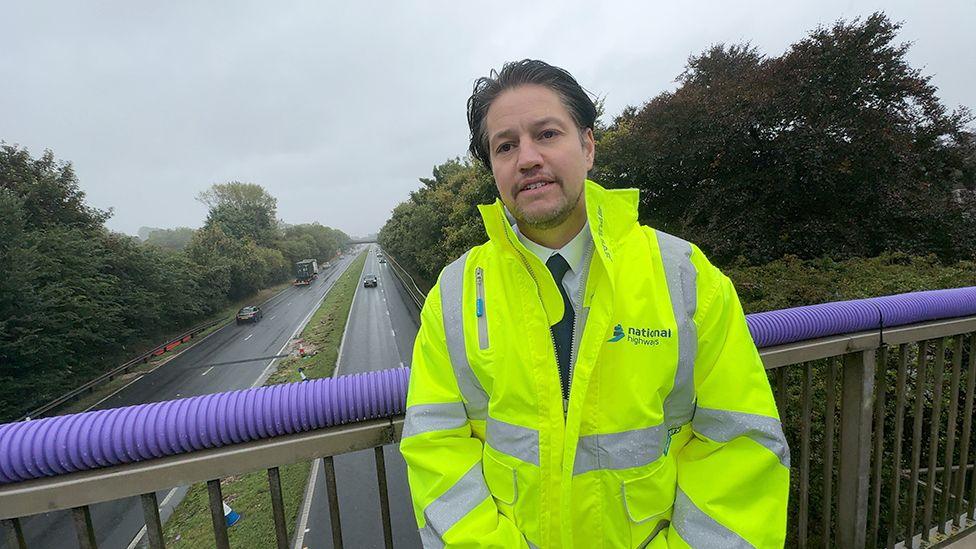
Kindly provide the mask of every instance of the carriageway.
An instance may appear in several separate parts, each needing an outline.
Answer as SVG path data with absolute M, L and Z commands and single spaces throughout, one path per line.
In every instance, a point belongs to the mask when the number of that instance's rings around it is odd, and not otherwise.
M 976 288 L 960 288 L 811 306 L 749 315 L 748 323 L 768 373 L 791 450 L 791 495 L 787 546 L 885 547 L 910 546 L 944 547 L 972 543 L 976 494 L 976 435 L 972 419 L 976 378 Z M 277 469 L 284 464 L 307 460 L 324 467 L 333 547 L 341 547 L 343 535 L 337 491 L 345 479 L 335 475 L 335 457 L 372 448 L 379 502 L 375 520 L 387 547 L 399 546 L 390 526 L 391 506 L 410 506 L 403 498 L 390 498 L 384 449 L 396 444 L 402 432 L 407 368 L 393 368 L 381 371 L 97 412 L 101 417 L 77 415 L 0 425 L 0 514 L 8 547 L 23 546 L 22 517 L 54 509 L 71 509 L 80 547 L 95 546 L 88 508 L 96 503 L 134 496 L 142 498 L 149 547 L 163 547 L 155 492 L 190 483 L 208 483 L 216 547 L 228 547 L 219 479 L 255 471 L 267 471 L 270 503 L 279 548 L 289 547 Z M 418 301 L 423 296 L 391 260 L 398 277 Z M 67 447 L 50 441 L 69 440 Z M 96 421 L 105 428 L 89 429 Z

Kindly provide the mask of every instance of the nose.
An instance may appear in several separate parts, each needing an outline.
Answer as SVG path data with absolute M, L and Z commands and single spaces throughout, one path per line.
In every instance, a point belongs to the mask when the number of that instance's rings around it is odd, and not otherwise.
M 535 143 L 529 139 L 525 139 L 520 143 L 519 148 L 518 167 L 520 171 L 530 171 L 542 165 L 543 159 Z

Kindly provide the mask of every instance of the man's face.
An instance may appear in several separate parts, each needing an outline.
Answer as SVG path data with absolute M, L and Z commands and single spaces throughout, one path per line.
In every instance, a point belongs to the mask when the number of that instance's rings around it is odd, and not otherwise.
M 581 135 L 571 115 L 557 94 L 542 85 L 524 85 L 503 92 L 492 103 L 486 116 L 488 146 L 494 178 L 501 198 L 520 224 L 543 230 L 557 227 L 571 217 L 574 212 L 581 213 L 583 206 L 581 199 L 586 174 L 593 164 L 594 142 L 592 131 L 588 129 Z

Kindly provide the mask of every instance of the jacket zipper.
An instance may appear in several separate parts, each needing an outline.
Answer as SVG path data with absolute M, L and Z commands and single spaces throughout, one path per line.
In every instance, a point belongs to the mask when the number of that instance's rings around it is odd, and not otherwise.
M 539 287 L 539 283 L 524 255 L 519 252 L 514 242 L 511 241 L 511 237 L 507 231 L 504 231 L 506 236 L 523 265 L 536 285 L 537 291 L 540 301 L 542 301 L 541 290 Z M 564 422 L 568 413 L 569 389 L 568 384 L 563 384 L 558 371 L 558 359 L 556 359 L 556 366 L 557 364 L 556 374 L 560 384 L 563 401 Z M 552 349 L 552 355 L 555 359 L 556 355 L 556 343 L 551 328 L 549 332 Z
M 476 312 L 478 320 L 479 347 L 482 351 L 489 347 L 488 328 L 485 307 L 485 296 L 483 278 L 483 268 L 477 267 L 475 272 L 477 293 Z
M 577 335 L 584 326 L 587 310 L 583 305 L 583 300 L 592 256 L 593 246 L 589 246 L 584 253 L 583 262 L 583 268 L 580 275 L 577 292 L 577 301 L 580 305 L 580 312 L 574 316 L 574 322 L 571 333 L 571 348 L 569 372 L 569 381 L 571 382 L 573 378 L 578 351 L 580 343 L 577 339 Z

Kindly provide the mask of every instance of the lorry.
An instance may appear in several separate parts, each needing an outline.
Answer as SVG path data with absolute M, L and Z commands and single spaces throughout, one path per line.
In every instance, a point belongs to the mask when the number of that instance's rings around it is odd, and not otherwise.
M 318 271 L 318 265 L 316 259 L 307 259 L 296 262 L 295 266 L 296 278 L 294 284 L 295 286 L 304 285 L 308 285 L 317 277 Z

